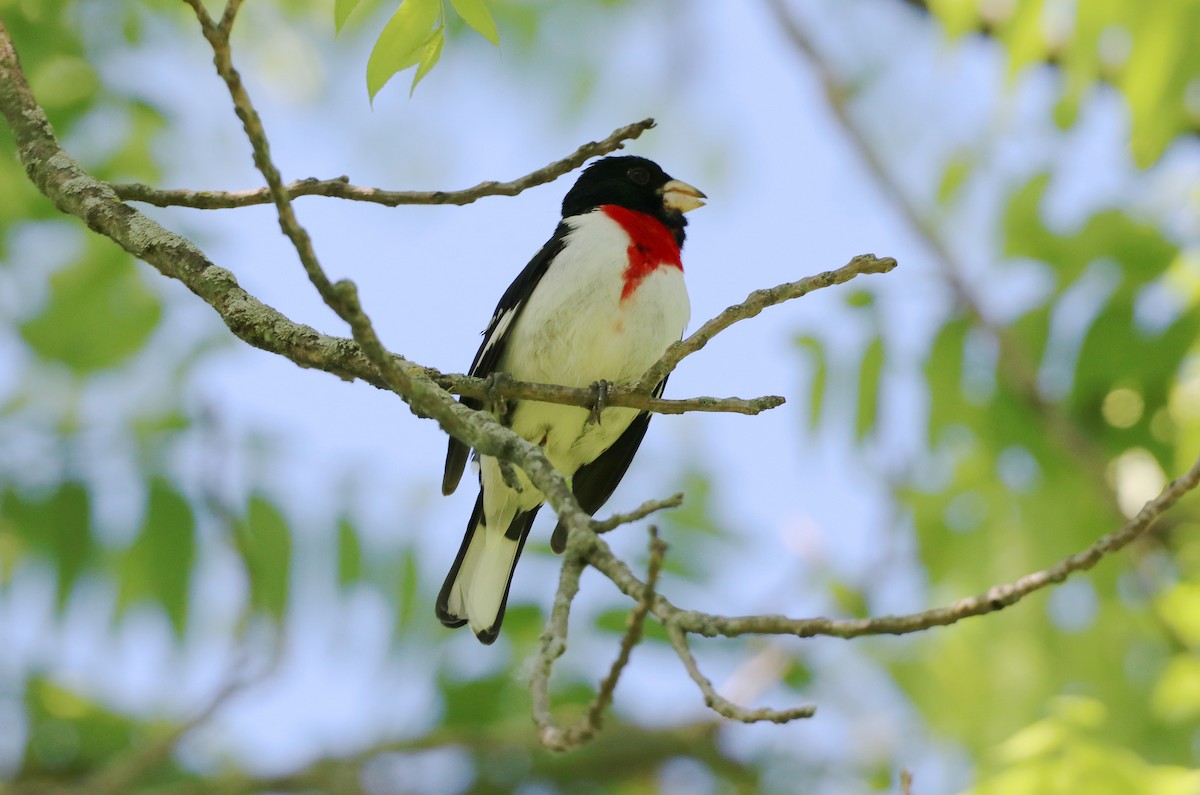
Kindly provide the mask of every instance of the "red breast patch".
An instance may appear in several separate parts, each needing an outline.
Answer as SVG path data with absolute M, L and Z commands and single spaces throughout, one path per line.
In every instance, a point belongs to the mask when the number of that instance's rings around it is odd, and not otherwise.
M 620 225 L 632 240 L 627 250 L 628 264 L 624 273 L 624 284 L 621 296 L 622 302 L 630 297 L 645 278 L 660 267 L 674 267 L 682 270 L 680 250 L 673 235 L 664 224 L 651 216 L 616 205 L 603 205 L 600 209 L 609 217 Z

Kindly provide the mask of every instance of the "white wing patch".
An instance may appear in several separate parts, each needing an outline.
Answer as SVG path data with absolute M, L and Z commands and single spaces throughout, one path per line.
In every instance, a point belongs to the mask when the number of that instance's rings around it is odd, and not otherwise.
M 504 336 L 512 322 L 520 310 L 524 302 L 522 302 L 497 314 L 489 326 L 490 331 L 477 359 L 482 360 L 489 350 L 495 346 Z

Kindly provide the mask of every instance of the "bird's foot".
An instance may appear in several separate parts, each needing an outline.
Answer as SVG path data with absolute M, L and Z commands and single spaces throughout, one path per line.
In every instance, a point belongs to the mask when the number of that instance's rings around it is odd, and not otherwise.
M 599 425 L 601 422 L 601 416 L 603 409 L 607 407 L 609 389 L 611 385 L 609 381 L 601 379 L 595 382 L 590 387 L 592 394 L 592 404 L 587 422 L 589 425 L 594 424 Z
M 512 380 L 506 373 L 497 371 L 489 374 L 485 379 L 488 396 L 487 401 L 493 412 L 503 423 L 509 408 L 507 399 L 501 393 L 502 388 Z
M 517 473 L 516 467 L 510 462 L 501 459 L 497 459 L 498 464 L 502 478 L 506 486 L 518 494 L 523 492 L 523 486 Z

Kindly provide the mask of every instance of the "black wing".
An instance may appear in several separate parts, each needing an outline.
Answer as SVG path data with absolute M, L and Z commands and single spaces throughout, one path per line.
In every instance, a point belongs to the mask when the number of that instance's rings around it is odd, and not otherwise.
M 486 377 L 493 373 L 507 345 L 510 332 L 531 294 L 553 260 L 563 248 L 569 228 L 561 222 L 552 236 L 521 272 L 503 294 L 483 335 L 484 339 L 473 361 L 468 375 L 476 377 Z M 450 436 L 445 465 L 442 490 L 445 495 L 451 494 L 456 488 L 462 476 L 470 451 L 467 445 Z M 460 403 L 477 410 L 483 408 L 483 402 L 473 398 L 462 397 Z
M 589 514 L 594 514 L 608 499 L 624 476 L 646 433 L 651 416 L 650 412 L 639 413 L 623 434 L 606 450 L 592 462 L 579 468 L 572 479 L 572 490 L 582 509 Z M 558 554 L 564 551 L 567 539 L 566 527 L 560 522 L 556 526 L 551 538 L 551 549 Z M 659 398 L 663 393 L 667 381 L 665 377 L 655 388 L 653 395 Z

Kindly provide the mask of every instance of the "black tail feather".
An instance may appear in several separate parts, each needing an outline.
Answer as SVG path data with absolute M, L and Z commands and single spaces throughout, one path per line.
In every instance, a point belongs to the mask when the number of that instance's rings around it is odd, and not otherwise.
M 467 618 L 450 612 L 448 601 L 467 551 L 477 529 L 482 523 L 482 490 L 471 514 L 460 549 L 439 593 L 435 607 L 435 613 L 443 625 L 452 628 L 460 627 L 468 623 Z M 490 645 L 497 639 L 505 614 L 508 596 L 516 566 L 519 560 L 532 525 L 540 505 L 531 510 L 517 515 L 510 526 L 508 535 L 519 535 L 518 545 L 495 621 L 489 628 L 476 633 L 477 638 L 484 644 Z

